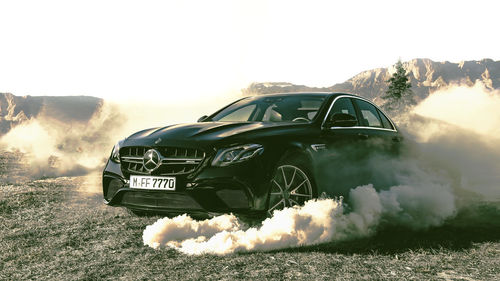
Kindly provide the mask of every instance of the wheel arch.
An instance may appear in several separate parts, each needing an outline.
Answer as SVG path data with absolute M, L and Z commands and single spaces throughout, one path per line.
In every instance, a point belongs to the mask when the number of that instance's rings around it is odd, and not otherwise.
M 307 145 L 304 144 L 299 142 L 292 142 L 286 146 L 284 151 L 278 160 L 275 164 L 275 168 L 280 163 L 287 160 L 294 159 L 303 161 L 306 166 L 312 171 L 313 167 L 313 157 L 311 152 Z

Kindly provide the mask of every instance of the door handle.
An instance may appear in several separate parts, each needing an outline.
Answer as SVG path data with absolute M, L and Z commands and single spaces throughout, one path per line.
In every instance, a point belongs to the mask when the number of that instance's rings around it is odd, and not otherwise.
M 391 139 L 395 142 L 399 142 L 403 139 L 399 137 L 398 137 L 394 137 Z
M 361 139 L 368 139 L 368 135 L 366 134 L 358 133 L 358 137 Z

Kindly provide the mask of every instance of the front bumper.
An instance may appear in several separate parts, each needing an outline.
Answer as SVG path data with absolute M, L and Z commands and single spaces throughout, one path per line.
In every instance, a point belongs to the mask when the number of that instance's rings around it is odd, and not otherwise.
M 252 159 L 247 162 L 239 163 L 225 167 L 217 167 L 207 166 L 190 175 L 176 176 L 176 191 L 151 190 L 133 189 L 129 187 L 128 180 L 122 173 L 119 164 L 109 160 L 103 173 L 103 188 L 104 202 L 111 206 L 123 206 L 133 210 L 170 214 L 177 214 L 186 213 L 190 214 L 207 213 L 236 213 L 257 214 L 264 213 L 267 207 L 268 191 L 268 184 L 272 175 L 266 172 L 265 165 L 258 159 Z

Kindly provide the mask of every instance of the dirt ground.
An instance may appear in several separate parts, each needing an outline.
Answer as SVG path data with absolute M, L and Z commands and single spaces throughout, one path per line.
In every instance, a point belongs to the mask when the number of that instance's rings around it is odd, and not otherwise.
M 224 256 L 188 256 L 169 249 L 155 250 L 143 245 L 142 236 L 144 228 L 161 217 L 135 217 L 122 208 L 108 207 L 102 203 L 98 173 L 90 176 L 52 178 L 36 180 L 27 179 L 6 160 L 4 155 L 0 180 L 0 280 L 159 280 L 207 280 L 260 279 L 281 280 L 285 279 L 314 280 L 392 279 L 397 280 L 500 280 L 500 207 L 493 205 L 474 206 L 474 210 L 463 210 L 458 216 L 441 227 L 420 231 L 392 227 L 380 229 L 375 236 L 341 243 L 334 243 L 264 252 L 243 253 Z M 468 217 L 474 212 L 474 220 Z

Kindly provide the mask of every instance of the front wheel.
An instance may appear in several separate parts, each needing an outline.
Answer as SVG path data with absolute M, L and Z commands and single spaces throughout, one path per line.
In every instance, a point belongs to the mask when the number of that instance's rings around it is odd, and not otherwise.
M 273 211 L 296 205 L 302 205 L 307 201 L 313 198 L 315 190 L 313 180 L 308 171 L 304 166 L 298 163 L 284 163 L 279 165 L 278 165 L 270 184 L 268 215 L 272 215 Z

